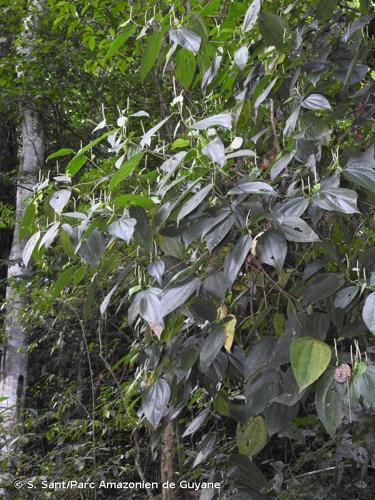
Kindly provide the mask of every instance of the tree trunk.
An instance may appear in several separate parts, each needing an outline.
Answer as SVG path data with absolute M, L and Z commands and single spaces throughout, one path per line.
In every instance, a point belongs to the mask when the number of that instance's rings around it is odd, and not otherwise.
M 8 281 L 6 292 L 6 300 L 5 339 L 0 366 L 0 403 L 3 409 L 3 434 L 6 441 L 1 448 L 3 452 L 9 451 L 9 441 L 17 433 L 24 404 L 26 383 L 27 383 L 27 338 L 23 316 L 26 304 L 26 296 L 22 290 L 31 272 L 22 264 L 22 255 L 27 239 L 20 236 L 20 224 L 26 208 L 28 199 L 32 193 L 33 188 L 38 181 L 38 175 L 44 160 L 44 143 L 41 122 L 39 114 L 26 106 L 22 112 L 22 146 L 16 200 L 16 220 L 12 244 L 9 258 Z M 1 398 L 6 398 L 3 402 Z
M 176 439 L 175 424 L 173 421 L 169 421 L 163 432 L 161 442 L 161 479 L 162 483 L 169 482 L 176 482 L 175 472 L 177 459 L 177 452 Z M 162 500 L 172 500 L 176 498 L 175 490 L 171 488 L 162 488 Z

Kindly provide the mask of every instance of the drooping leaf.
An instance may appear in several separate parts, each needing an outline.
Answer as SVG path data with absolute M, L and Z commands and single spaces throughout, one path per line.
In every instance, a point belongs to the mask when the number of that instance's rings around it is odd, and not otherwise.
M 129 243 L 133 236 L 135 226 L 137 222 L 134 218 L 127 217 L 123 217 L 110 224 L 107 228 L 108 233 Z
M 341 423 L 344 413 L 342 397 L 337 390 L 334 378 L 334 369 L 332 368 L 326 371 L 317 384 L 315 396 L 315 404 L 318 416 L 325 428 L 332 438 L 335 436 L 336 430 Z
M 71 191 L 67 189 L 63 189 L 58 191 L 57 191 L 51 195 L 49 202 L 49 204 L 54 210 L 57 214 L 61 214 L 64 208 L 68 202 L 71 196 Z
M 99 266 L 101 256 L 104 253 L 106 242 L 101 231 L 96 227 L 89 235 L 88 237 L 81 242 L 76 250 L 76 253 L 92 266 L 97 267 Z
M 230 130 L 232 127 L 232 116 L 228 113 L 220 113 L 222 114 L 215 115 L 200 121 L 190 126 L 191 128 L 199 130 L 203 130 L 212 127 L 218 126 L 222 128 Z
M 279 271 L 281 271 L 283 265 L 287 254 L 287 243 L 284 234 L 279 231 L 271 229 L 261 236 L 257 242 L 256 249 L 256 253 L 259 258 L 261 262 L 265 263 L 274 267 Z
M 228 289 L 232 286 L 247 256 L 250 251 L 252 243 L 252 239 L 250 235 L 242 235 L 239 239 L 232 250 L 226 257 L 224 264 L 224 274 Z
M 362 312 L 362 316 L 363 320 L 370 332 L 374 334 L 375 336 L 375 292 L 371 292 L 366 298 L 364 306 Z
M 159 379 L 152 385 L 145 390 L 142 397 L 142 410 L 147 420 L 155 430 L 159 425 L 162 418 L 168 405 L 170 397 L 170 388 L 167 382 L 163 379 Z
M 243 70 L 246 66 L 249 56 L 249 50 L 247 46 L 246 45 L 241 47 L 234 53 L 234 60 L 239 69 Z
M 150 146 L 152 137 L 153 137 L 158 130 L 170 119 L 170 116 L 166 118 L 160 121 L 160 122 L 145 133 L 142 138 L 140 144 L 140 145 L 143 149 L 145 145 Z
M 162 294 L 160 305 L 160 311 L 163 317 L 169 314 L 185 303 L 190 297 L 200 286 L 201 281 L 198 277 L 186 283 L 177 287 L 174 287 L 167 290 Z
M 256 23 L 260 10 L 261 4 L 261 0 L 254 0 L 249 7 L 246 12 L 242 27 L 242 31 L 245 32 L 249 31 L 254 25 Z
M 215 325 L 212 329 L 208 334 L 202 346 L 200 352 L 200 369 L 205 373 L 209 367 L 215 359 L 223 346 L 225 341 L 225 333 L 223 328 L 219 325 Z
M 25 266 L 26 267 L 27 267 L 37 243 L 39 240 L 41 235 L 40 231 L 38 231 L 32 235 L 28 240 L 23 250 L 22 255 L 22 260 Z
M 201 43 L 201 37 L 194 32 L 186 28 L 182 28 L 178 29 L 169 31 L 169 36 L 170 42 L 175 44 L 190 51 L 195 55 L 198 53 Z
M 301 391 L 317 380 L 327 368 L 331 358 L 331 350 L 329 346 L 323 342 L 312 337 L 305 336 L 294 339 L 290 345 L 290 355 L 292 367 L 296 380 Z
M 198 207 L 204 200 L 212 189 L 211 183 L 203 188 L 191 197 L 182 207 L 177 216 L 177 224 L 185 217 Z
M 278 396 L 280 389 L 280 382 L 278 374 L 276 370 L 268 369 L 254 379 L 249 379 L 245 387 L 246 411 L 247 416 L 253 416 L 259 414 L 272 403 L 273 399 Z
M 217 74 L 221 64 L 222 59 L 222 55 L 219 55 L 215 56 L 210 65 L 203 76 L 201 84 L 201 90 L 203 94 L 204 94 L 207 88 L 213 80 Z
M 41 240 L 38 247 L 39 251 L 43 246 L 47 249 L 47 247 L 48 249 L 55 239 L 58 233 L 58 230 L 60 226 L 60 222 L 55 222 L 48 230 L 44 235 Z
M 198 452 L 195 459 L 192 467 L 194 468 L 201 464 L 214 450 L 216 447 L 216 435 L 214 434 L 209 434 L 205 436 L 204 436 L 201 441 L 198 450 Z
M 237 446 L 241 454 L 251 457 L 259 452 L 268 442 L 268 430 L 264 419 L 261 415 L 251 417 L 244 426 L 238 423 L 236 437 Z
M 160 51 L 162 43 L 162 33 L 159 31 L 154 31 L 147 40 L 142 59 L 140 69 L 140 77 L 142 82 L 143 82 L 152 68 Z
M 109 190 L 112 190 L 120 183 L 125 179 L 130 176 L 137 167 L 142 159 L 145 153 L 138 153 L 129 160 L 122 164 L 122 165 L 113 175 L 110 181 L 109 186 Z
M 272 165 L 270 173 L 271 180 L 274 180 L 288 165 L 293 158 L 294 156 L 294 151 L 289 153 L 288 153 L 280 158 Z
M 270 83 L 261 93 L 256 99 L 254 104 L 254 108 L 257 109 L 267 98 L 275 84 L 278 79 L 278 77 L 275 77 Z
M 222 141 L 219 137 L 214 138 L 208 145 L 203 148 L 203 153 L 220 166 L 223 167 L 226 161 L 224 145 Z
M 129 324 L 133 323 L 138 315 L 147 322 L 163 326 L 163 317 L 160 310 L 160 304 L 162 291 L 158 288 L 149 287 L 148 289 L 140 291 L 135 295 L 131 305 L 128 310 L 128 318 Z
M 191 422 L 187 427 L 184 432 L 182 436 L 183 438 L 193 434 L 199 430 L 202 426 L 208 416 L 210 412 L 211 411 L 207 408 L 200 412 Z

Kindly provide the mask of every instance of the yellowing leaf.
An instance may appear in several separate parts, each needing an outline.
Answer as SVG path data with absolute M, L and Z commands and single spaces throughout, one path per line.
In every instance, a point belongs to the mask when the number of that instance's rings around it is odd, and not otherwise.
M 292 368 L 300 390 L 301 391 L 310 385 L 319 378 L 326 369 L 331 359 L 331 350 L 329 346 L 323 342 L 312 337 L 305 336 L 307 337 L 300 337 L 293 340 L 290 346 L 290 353 Z
M 235 331 L 236 321 L 237 323 L 236 317 L 233 315 L 229 315 L 229 316 L 224 317 L 222 326 L 225 334 L 225 341 L 224 346 L 227 351 L 230 352 L 233 343 Z
M 238 424 L 236 436 L 237 446 L 241 454 L 251 457 L 260 451 L 266 444 L 268 440 L 268 430 L 264 418 L 261 416 L 254 416 L 249 419 L 245 426 Z

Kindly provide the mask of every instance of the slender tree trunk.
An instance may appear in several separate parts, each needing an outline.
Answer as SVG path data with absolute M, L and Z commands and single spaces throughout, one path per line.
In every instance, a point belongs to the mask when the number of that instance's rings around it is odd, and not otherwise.
M 6 291 L 6 299 L 5 340 L 1 359 L 0 374 L 0 404 L 4 410 L 2 426 L 6 442 L 2 448 L 3 453 L 9 450 L 8 444 L 10 439 L 17 434 L 21 420 L 21 414 L 23 409 L 27 379 L 27 341 L 26 328 L 23 319 L 26 303 L 26 296 L 23 289 L 30 274 L 29 270 L 23 265 L 22 254 L 27 240 L 20 237 L 20 224 L 26 208 L 28 199 L 32 193 L 33 188 L 37 182 L 40 169 L 44 160 L 44 143 L 41 122 L 39 114 L 26 106 L 22 112 L 22 146 L 16 198 L 16 221 L 9 259 L 8 276 L 8 283 Z
M 178 459 L 177 450 L 177 445 L 175 423 L 174 421 L 169 421 L 163 432 L 161 442 L 161 480 L 163 483 L 167 481 L 170 482 L 175 482 L 176 478 L 176 468 Z M 176 499 L 176 490 L 169 488 L 163 488 L 162 493 L 162 500 L 171 500 Z

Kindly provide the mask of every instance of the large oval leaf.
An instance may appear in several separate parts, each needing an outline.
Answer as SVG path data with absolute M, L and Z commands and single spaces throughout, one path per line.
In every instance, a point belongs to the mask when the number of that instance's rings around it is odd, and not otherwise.
M 264 418 L 261 416 L 256 416 L 249 419 L 245 426 L 238 424 L 237 428 L 236 439 L 238 448 L 241 454 L 251 457 L 257 453 L 267 444 L 268 438 L 268 430 Z
M 170 388 L 167 382 L 162 379 L 160 379 L 151 386 L 147 388 L 143 394 L 142 401 L 142 410 L 146 418 L 155 430 L 157 428 L 160 422 L 167 407 L 170 397 Z
M 329 346 L 323 342 L 312 337 L 299 337 L 291 342 L 290 349 L 290 353 L 292 368 L 300 390 L 301 391 L 310 385 L 319 378 L 322 373 L 326 370 L 331 358 L 331 351 Z
M 316 408 L 319 418 L 327 431 L 333 439 L 337 428 L 341 423 L 344 413 L 342 398 L 336 389 L 336 384 L 334 378 L 334 368 L 327 370 L 327 371 L 318 382 L 315 395 L 315 402 Z
M 370 331 L 371 333 L 375 334 L 375 292 L 374 292 L 367 296 L 363 309 L 362 314 L 362 316 L 364 321 L 367 327 Z

